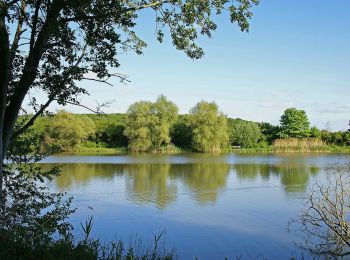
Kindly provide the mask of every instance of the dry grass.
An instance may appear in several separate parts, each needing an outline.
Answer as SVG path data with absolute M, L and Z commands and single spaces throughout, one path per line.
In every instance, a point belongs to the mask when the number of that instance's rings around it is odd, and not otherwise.
M 293 138 L 290 138 L 286 139 L 278 139 L 274 141 L 273 145 L 273 149 L 278 152 L 324 152 L 329 150 L 329 145 L 328 147 L 326 143 L 319 139 L 313 138 L 301 139 Z

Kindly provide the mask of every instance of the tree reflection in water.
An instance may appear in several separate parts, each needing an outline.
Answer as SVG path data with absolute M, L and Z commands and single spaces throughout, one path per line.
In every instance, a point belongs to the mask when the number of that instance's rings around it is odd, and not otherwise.
M 90 184 L 97 180 L 112 182 L 115 177 L 121 177 L 118 181 L 125 181 L 126 193 L 127 199 L 138 204 L 154 204 L 158 209 L 163 209 L 177 200 L 180 188 L 200 205 L 212 204 L 217 202 L 220 193 L 226 188 L 228 177 L 231 171 L 236 177 L 238 181 L 253 182 L 259 179 L 267 181 L 274 177 L 278 177 L 286 193 L 301 192 L 305 192 L 307 186 L 311 176 L 317 174 L 321 169 L 299 160 L 295 161 L 291 161 L 283 161 L 278 164 L 229 164 L 221 162 L 205 162 L 185 164 L 151 163 L 117 164 L 65 164 L 62 168 L 62 174 L 55 179 L 55 184 L 58 189 L 67 190 L 73 189 L 77 186 L 82 186 Z M 42 167 L 51 167 L 52 165 L 47 164 Z

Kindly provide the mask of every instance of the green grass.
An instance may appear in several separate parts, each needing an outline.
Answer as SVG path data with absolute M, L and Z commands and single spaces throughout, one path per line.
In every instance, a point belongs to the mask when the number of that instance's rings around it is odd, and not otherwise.
M 167 250 L 164 241 L 165 230 L 154 236 L 153 240 L 147 246 L 140 240 L 131 241 L 126 247 L 124 242 L 120 240 L 111 242 L 106 244 L 97 239 L 89 238 L 93 227 L 92 216 L 81 226 L 83 233 L 83 238 L 77 241 L 71 236 L 54 240 L 54 239 L 45 240 L 38 242 L 31 241 L 32 238 L 20 237 L 14 237 L 13 232 L 3 230 L 0 234 L 0 259 L 26 259 L 59 260 L 73 259 L 90 260 L 145 260 L 167 260 L 178 259 L 174 250 Z
M 127 153 L 128 151 L 126 147 L 111 148 L 103 147 L 78 147 L 80 148 L 76 148 L 65 151 L 64 153 L 75 154 L 120 154 Z

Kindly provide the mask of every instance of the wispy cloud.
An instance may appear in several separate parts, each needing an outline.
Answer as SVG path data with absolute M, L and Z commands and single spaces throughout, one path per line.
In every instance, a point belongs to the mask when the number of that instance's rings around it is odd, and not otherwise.
M 337 114 L 346 113 L 350 113 L 350 104 L 338 105 L 332 105 L 328 104 L 330 105 L 326 105 L 326 108 L 318 109 L 317 108 L 318 112 L 324 113 Z
M 281 89 L 279 90 L 275 90 L 271 92 L 271 95 L 275 97 L 290 97 L 302 94 L 304 92 L 300 90 L 287 90 Z
M 281 108 L 290 107 L 294 106 L 294 103 L 292 101 L 286 102 L 279 102 L 263 101 L 265 102 L 261 102 L 257 104 L 257 106 L 267 108 Z
M 288 91 L 276 90 L 277 91 L 273 91 L 272 94 L 271 92 L 272 96 L 279 97 L 284 97 L 288 96 Z
M 271 102 L 263 102 L 256 104 L 261 107 L 275 107 L 275 104 Z

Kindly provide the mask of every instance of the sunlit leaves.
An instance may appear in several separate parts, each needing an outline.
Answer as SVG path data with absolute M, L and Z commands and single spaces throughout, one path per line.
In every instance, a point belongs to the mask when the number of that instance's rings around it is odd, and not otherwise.
M 170 144 L 170 127 L 177 118 L 178 110 L 177 106 L 172 102 L 167 100 L 165 96 L 161 95 L 155 103 L 144 101 L 140 101 L 133 104 L 129 107 L 127 114 L 128 116 L 124 133 L 129 138 L 129 150 L 142 152 L 150 150 L 151 148 L 158 149 L 163 146 L 166 146 Z
M 204 152 L 220 152 L 222 148 L 228 145 L 227 122 L 226 116 L 219 112 L 218 107 L 215 103 L 211 103 L 204 101 L 200 101 L 196 106 L 191 109 L 190 114 L 190 126 L 192 130 L 192 146 L 195 151 Z

